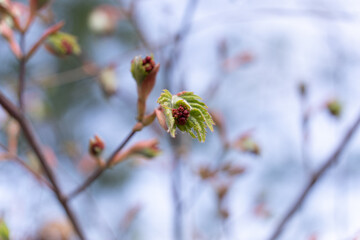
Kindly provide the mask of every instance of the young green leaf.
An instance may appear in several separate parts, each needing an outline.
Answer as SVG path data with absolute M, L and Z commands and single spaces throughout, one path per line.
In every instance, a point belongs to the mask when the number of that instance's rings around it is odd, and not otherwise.
M 176 128 L 178 128 L 180 131 L 189 133 L 193 138 L 197 138 L 200 142 L 204 142 L 206 137 L 206 128 L 209 128 L 212 132 L 213 130 L 214 121 L 208 111 L 207 106 L 202 102 L 200 97 L 191 92 L 184 91 L 179 93 L 173 96 L 169 91 L 165 89 L 160 96 L 157 102 L 162 106 L 164 115 L 166 119 L 166 124 L 168 128 L 168 131 L 172 137 L 175 137 Z

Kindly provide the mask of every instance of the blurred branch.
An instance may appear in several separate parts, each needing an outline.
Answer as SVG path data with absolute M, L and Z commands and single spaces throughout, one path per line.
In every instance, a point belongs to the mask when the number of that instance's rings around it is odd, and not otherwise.
M 170 82 L 172 81 L 172 74 L 174 69 L 173 67 L 175 62 L 177 62 L 180 57 L 181 49 L 182 45 L 182 41 L 186 36 L 189 32 L 191 28 L 192 18 L 195 12 L 196 8 L 198 4 L 198 0 L 188 0 L 188 3 L 185 10 L 184 14 L 183 14 L 181 26 L 177 34 L 175 35 L 174 40 L 173 47 L 165 64 L 164 83 L 166 89 L 172 90 Z
M 19 124 L 24 133 L 26 139 L 36 155 L 37 156 L 42 167 L 49 180 L 53 186 L 54 190 L 58 200 L 63 207 L 76 232 L 81 240 L 85 240 L 85 237 L 81 230 L 81 229 L 74 215 L 62 193 L 54 175 L 46 160 L 45 156 L 41 149 L 41 145 L 36 137 L 28 120 L 24 117 L 23 112 L 19 109 L 12 103 L 0 92 L 0 104 L 8 113 L 11 116 L 18 121 Z
M 19 108 L 22 109 L 24 108 L 24 95 L 25 83 L 26 65 L 25 46 L 25 33 L 21 33 L 20 36 L 20 44 L 21 56 L 19 66 L 19 78 L 18 85 L 19 83 L 18 90 L 18 94 Z
M 0 147 L 4 149 L 6 152 L 6 159 L 12 159 L 26 170 L 40 183 L 44 184 L 52 190 L 54 191 L 54 189 L 52 185 L 39 174 L 37 173 L 26 164 L 18 155 L 14 155 L 10 153 L 9 149 L 4 145 L 0 143 Z
M 135 135 L 136 131 L 134 130 L 133 129 L 123 141 L 110 156 L 106 162 L 103 167 L 98 168 L 92 175 L 85 180 L 83 184 L 82 184 L 69 194 L 66 198 L 66 199 L 70 200 L 75 197 L 80 193 L 90 186 L 94 181 L 100 177 L 105 170 L 111 166 L 117 154 L 118 153 L 122 150 L 132 137 Z
M 336 163 L 340 155 L 345 149 L 360 124 L 360 114 L 353 124 L 349 129 L 337 148 L 334 152 L 314 174 L 312 175 L 304 189 L 276 227 L 274 231 L 269 240 L 274 240 L 278 238 L 284 229 L 287 224 L 302 205 L 305 200 L 312 189 L 319 180 L 324 176 L 326 172 L 332 165 Z

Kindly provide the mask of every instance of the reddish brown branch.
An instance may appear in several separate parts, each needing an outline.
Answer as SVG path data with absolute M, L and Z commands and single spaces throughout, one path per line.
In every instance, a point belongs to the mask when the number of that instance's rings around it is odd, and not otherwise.
M 0 104 L 8 113 L 11 116 L 18 121 L 19 124 L 23 131 L 24 135 L 37 157 L 46 175 L 53 186 L 54 190 L 58 200 L 63 207 L 67 215 L 80 239 L 84 240 L 85 238 L 84 234 L 83 234 L 79 225 L 74 215 L 62 193 L 54 175 L 51 169 L 48 165 L 45 156 L 42 151 L 40 146 L 41 146 L 32 129 L 30 124 L 27 119 L 23 116 L 22 112 L 13 104 L 0 92 Z
M 118 152 L 120 152 L 134 135 L 137 132 L 133 129 L 129 134 L 118 147 L 111 155 L 106 162 L 106 163 L 103 167 L 99 168 L 89 177 L 85 180 L 83 184 L 82 184 L 69 194 L 66 199 L 70 200 L 75 197 L 80 193 L 90 186 L 97 178 L 101 176 L 104 171 L 111 166 Z
M 278 238 L 284 229 L 287 224 L 302 205 L 305 200 L 312 189 L 318 181 L 320 179 L 324 176 L 326 172 L 338 159 L 340 155 L 344 150 L 350 141 L 356 130 L 360 124 L 360 114 L 356 120 L 353 124 L 349 129 L 337 148 L 334 152 L 314 174 L 312 175 L 304 189 L 293 204 L 279 223 L 276 227 L 272 235 L 267 239 L 274 240 Z

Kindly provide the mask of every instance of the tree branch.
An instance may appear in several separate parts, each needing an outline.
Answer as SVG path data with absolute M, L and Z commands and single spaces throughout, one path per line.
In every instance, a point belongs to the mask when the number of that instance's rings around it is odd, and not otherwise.
M 45 179 L 39 174 L 29 167 L 19 156 L 11 154 L 6 146 L 0 143 L 0 147 L 4 149 L 7 153 L 7 159 L 12 160 L 13 160 L 21 166 L 26 170 L 40 183 L 44 184 L 52 190 L 54 191 L 54 189 L 52 185 Z
M 304 189 L 293 204 L 285 215 L 276 227 L 272 235 L 267 239 L 272 240 L 276 240 L 280 235 L 284 229 L 287 224 L 302 205 L 305 200 L 312 189 L 319 180 L 324 176 L 326 172 L 338 159 L 340 155 L 348 144 L 360 124 L 360 114 L 353 124 L 349 129 L 337 148 L 334 152 L 314 174 L 312 175 Z
M 85 180 L 83 184 L 82 184 L 69 194 L 66 198 L 66 199 L 70 200 L 75 197 L 80 193 L 83 191 L 93 183 L 97 178 L 101 176 L 104 171 L 111 166 L 118 152 L 120 152 L 134 135 L 137 132 L 133 129 L 129 134 L 118 147 L 111 155 L 106 162 L 106 164 L 102 167 L 98 168 L 92 175 Z
M 54 175 L 51 169 L 48 165 L 44 154 L 41 149 L 41 145 L 34 133 L 28 120 L 24 117 L 22 111 L 13 104 L 0 92 L 0 104 L 8 113 L 12 117 L 17 120 L 24 133 L 26 139 L 36 155 L 43 169 L 49 180 L 53 186 L 54 190 L 58 200 L 63 207 L 76 232 L 81 240 L 85 240 L 84 234 L 83 234 L 79 225 L 73 213 L 68 204 L 61 191 Z
M 19 69 L 19 80 L 18 85 L 19 83 L 18 90 L 18 94 L 19 108 L 22 110 L 24 107 L 24 102 L 23 95 L 25 87 L 25 83 L 26 65 L 25 46 L 25 34 L 23 33 L 21 33 L 20 38 L 20 48 L 22 53 L 22 57 L 20 58 Z

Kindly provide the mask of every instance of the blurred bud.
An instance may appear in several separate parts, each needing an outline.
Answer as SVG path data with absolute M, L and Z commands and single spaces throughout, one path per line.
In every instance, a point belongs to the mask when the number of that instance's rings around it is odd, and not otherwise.
M 119 20 L 124 17 L 123 16 L 120 10 L 115 8 L 114 6 L 104 4 L 95 8 L 91 13 L 88 20 L 88 25 L 91 31 L 95 33 L 95 34 L 104 35 L 113 33 L 116 29 L 118 20 Z
M 219 212 L 220 216 L 224 219 L 228 219 L 230 215 L 229 210 L 223 207 L 222 206 L 219 210 Z
M 10 232 L 5 222 L 1 219 L 0 220 L 0 240 L 10 240 Z
M 215 177 L 217 172 L 216 170 L 212 170 L 209 166 L 201 166 L 198 171 L 199 176 L 204 180 L 210 179 Z
M 306 97 L 308 91 L 307 86 L 305 82 L 300 82 L 298 86 L 298 90 L 301 97 Z
M 222 201 L 228 192 L 229 188 L 229 184 L 227 183 L 223 183 L 219 184 L 216 188 L 217 195 L 220 202 Z
M 266 202 L 260 202 L 256 204 L 253 210 L 255 215 L 255 216 L 263 218 L 269 218 L 271 215 L 271 213 L 268 209 L 265 203 Z
M 99 82 L 102 89 L 104 93 L 107 97 L 110 97 L 117 93 L 117 84 L 116 77 L 115 66 L 113 65 L 111 65 L 101 70 L 99 78 Z
M 138 113 L 137 120 L 142 123 L 146 109 L 146 101 L 153 88 L 155 84 L 156 78 L 160 65 L 155 63 L 152 57 L 148 56 L 142 60 L 141 56 L 137 56 L 132 60 L 131 65 L 131 72 L 133 77 L 137 83 L 138 99 L 138 105 L 137 103 Z
M 328 101 L 326 104 L 327 109 L 330 114 L 335 117 L 340 117 L 342 110 L 342 106 L 340 102 L 336 99 L 335 99 Z
M 120 152 L 117 154 L 112 162 L 112 166 L 130 157 L 140 157 L 146 159 L 151 159 L 159 155 L 161 152 L 158 147 L 159 143 L 157 139 L 153 139 L 149 140 L 141 141 L 135 144 L 131 147 L 125 151 Z
M 36 239 L 40 240 L 59 239 L 59 240 L 72 239 L 72 238 L 74 234 L 73 229 L 71 225 L 68 221 L 58 221 L 54 222 L 49 222 L 44 225 L 40 230 Z
M 230 163 L 226 163 L 228 164 L 223 165 L 221 170 L 225 172 L 231 176 L 237 176 L 242 174 L 245 173 L 246 170 L 247 169 L 241 166 L 237 166 Z
M 123 217 L 120 223 L 120 228 L 124 231 L 126 231 L 134 220 L 141 210 L 141 206 L 140 205 L 136 205 L 127 210 L 127 211 Z
M 40 121 L 46 118 L 48 111 L 48 105 L 45 103 L 47 103 L 42 97 L 42 95 L 37 92 L 32 92 L 28 94 L 25 94 L 25 100 L 27 104 L 26 105 L 26 109 L 30 116 L 38 121 Z
M 103 151 L 105 147 L 105 144 L 96 134 L 95 137 L 89 141 L 89 152 L 92 156 L 96 157 L 100 156 Z
M 255 155 L 260 155 L 261 150 L 257 143 L 253 140 L 250 134 L 243 134 L 238 140 L 234 142 L 234 147 L 240 150 L 241 151 L 254 154 Z
M 228 71 L 233 71 L 242 66 L 253 61 L 254 59 L 254 57 L 252 53 L 248 52 L 243 52 L 239 54 L 238 54 L 233 57 L 226 59 L 223 63 L 223 67 Z
M 48 36 L 45 43 L 45 46 L 48 51 L 53 54 L 60 57 L 63 57 L 71 55 L 79 55 L 81 52 L 80 46 L 79 46 L 76 38 L 72 35 L 62 32 L 57 32 Z

